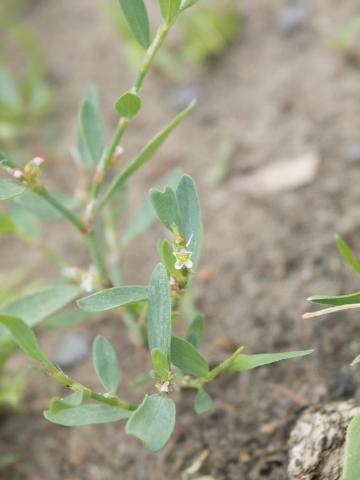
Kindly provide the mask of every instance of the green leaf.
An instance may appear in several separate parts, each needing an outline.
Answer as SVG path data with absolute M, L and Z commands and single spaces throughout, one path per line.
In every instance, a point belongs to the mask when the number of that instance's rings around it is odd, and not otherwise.
M 0 322 L 10 333 L 12 337 L 15 342 L 23 352 L 31 358 L 40 362 L 48 364 L 50 363 L 46 356 L 42 353 L 37 341 L 36 337 L 31 329 L 24 321 L 19 318 L 7 315 L 0 314 Z
M 169 371 L 169 365 L 168 360 L 159 348 L 155 348 L 151 350 L 151 356 L 153 368 L 161 379 L 167 378 Z
M 172 336 L 171 341 L 171 362 L 184 373 L 199 377 L 205 377 L 209 372 L 209 368 L 207 360 L 197 351 L 192 344 L 185 340 L 179 337 Z
M 38 219 L 33 213 L 25 208 L 20 204 L 13 202 L 11 206 L 10 212 L 10 216 L 12 220 L 14 228 L 14 234 L 24 241 L 30 243 L 39 243 L 41 240 L 41 231 Z M 26 191 L 22 197 L 26 195 Z
M 0 306 L 0 312 L 19 317 L 25 321 L 30 326 L 34 326 L 43 320 L 56 312 L 73 300 L 81 291 L 80 287 L 67 284 L 60 284 L 32 294 L 27 295 L 11 302 L 8 304 Z
M 122 287 L 116 287 L 100 291 L 77 301 L 78 306 L 83 310 L 87 312 L 100 312 L 127 305 L 131 303 L 143 301 L 148 299 L 148 288 L 144 286 L 126 286 Z
M 92 161 L 93 165 L 97 164 L 103 152 L 105 143 L 104 132 L 104 126 L 98 110 L 92 101 L 86 99 L 81 106 L 80 115 L 80 134 Z
M 346 295 L 334 296 L 323 296 L 317 295 L 309 297 L 307 300 L 311 302 L 320 304 L 339 305 L 353 304 L 360 303 L 360 292 L 356 292 L 351 294 Z
M 95 370 L 100 381 L 108 393 L 114 394 L 119 386 L 120 376 L 117 356 L 110 342 L 103 336 L 97 336 L 93 344 L 93 362 Z
M 165 446 L 171 435 L 174 429 L 176 412 L 175 405 L 172 399 L 157 394 L 149 396 L 146 396 L 143 402 L 131 416 L 126 425 L 126 433 L 134 436 L 140 439 L 144 444 L 146 448 L 152 452 L 158 451 Z
M 6 179 L 0 179 L 0 200 L 6 200 L 14 197 L 21 194 L 25 191 L 25 187 L 22 185 L 12 180 Z
M 148 228 L 156 218 L 156 215 L 153 208 L 151 204 L 150 198 L 147 196 L 145 201 L 143 205 L 135 215 L 133 215 L 128 224 L 125 228 L 124 231 L 123 237 L 121 242 L 123 246 L 128 246 L 134 239 Z M 171 187 L 175 188 L 179 181 L 182 175 L 180 169 L 175 169 L 163 178 L 160 182 L 160 187 L 168 185 Z
M 160 220 L 167 229 L 171 231 L 174 225 L 180 229 L 180 212 L 175 193 L 169 186 L 163 192 L 159 190 L 155 189 L 150 189 L 150 198 L 155 211 Z
M 205 320 L 205 316 L 202 314 L 198 314 L 192 322 L 189 327 L 186 334 L 186 340 L 190 343 L 196 348 L 198 348 L 201 343 L 202 342 L 205 328 L 206 321 Z
M 160 7 L 161 13 L 163 18 L 167 24 L 171 24 L 172 22 L 175 18 L 179 11 L 181 4 L 181 0 L 159 0 Z
M 141 101 L 140 97 L 136 94 L 130 92 L 126 92 L 116 101 L 115 105 L 115 109 L 121 118 L 122 117 L 129 119 L 133 118 L 137 114 L 141 108 Z
M 358 414 L 351 421 L 347 431 L 345 449 L 345 458 L 344 469 L 340 480 L 355 480 L 360 478 L 360 459 L 359 455 L 360 449 L 360 414 Z
M 180 209 L 181 219 L 180 230 L 187 240 L 191 239 L 190 243 L 186 249 L 190 250 L 193 254 L 191 258 L 194 264 L 193 270 L 196 271 L 197 269 L 200 253 L 202 241 L 202 228 L 200 202 L 194 181 L 190 176 L 184 175 L 179 184 L 176 193 L 177 201 Z
M 80 392 L 75 392 L 64 398 L 60 398 L 56 397 L 51 401 L 49 412 L 50 410 L 51 414 L 55 414 L 59 412 L 60 411 L 77 406 L 81 405 L 83 398 L 83 393 L 79 391 Z
M 160 262 L 155 268 L 151 275 L 148 294 L 149 298 L 148 313 L 148 344 L 150 349 L 159 348 L 164 355 L 169 359 L 171 338 L 171 329 L 172 325 L 171 320 L 171 302 L 169 281 L 166 269 Z
M 360 275 L 360 264 L 356 259 L 348 245 L 345 241 L 340 235 L 336 235 L 336 241 L 338 249 L 341 255 L 347 264 L 354 270 L 356 274 Z
M 160 251 L 161 255 L 161 259 L 168 271 L 171 276 L 176 279 L 176 280 L 180 285 L 184 284 L 186 280 L 184 276 L 182 275 L 181 271 L 175 268 L 175 258 L 173 252 L 173 247 L 171 243 L 165 238 L 161 243 L 161 249 Z
M 149 22 L 147 11 L 143 0 L 119 0 L 120 5 L 124 15 L 131 30 L 136 39 L 141 44 L 144 49 L 148 48 L 150 43 Z
M 360 355 L 357 355 L 353 361 L 352 360 L 351 366 L 354 366 L 359 364 L 360 362 Z
M 195 399 L 194 408 L 195 412 L 199 415 L 208 411 L 213 407 L 213 403 L 212 399 L 208 393 L 203 389 L 199 389 L 196 395 Z
M 22 102 L 20 94 L 14 78 L 10 72 L 2 67 L 0 67 L 0 104 L 3 104 L 2 109 L 5 106 L 9 108 L 14 112 L 20 108 Z
M 154 137 L 132 161 L 115 177 L 101 202 L 101 208 L 110 200 L 113 195 L 124 182 L 140 168 L 158 151 L 161 146 L 173 131 L 193 109 L 197 101 L 192 101 L 187 108 L 178 115 Z
M 124 409 L 103 404 L 87 404 L 61 410 L 53 414 L 50 410 L 44 411 L 44 417 L 49 421 L 56 424 L 64 426 L 79 426 L 109 423 L 118 421 L 129 418 L 132 412 Z
M 266 365 L 289 359 L 302 357 L 313 353 L 313 350 L 305 350 L 303 351 L 297 351 L 277 353 L 271 353 L 248 355 L 242 354 L 238 355 L 232 364 L 226 369 L 232 371 L 238 371 L 242 372 Z

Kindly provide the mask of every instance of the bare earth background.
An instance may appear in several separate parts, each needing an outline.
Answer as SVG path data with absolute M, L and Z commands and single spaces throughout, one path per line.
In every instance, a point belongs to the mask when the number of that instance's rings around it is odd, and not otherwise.
M 245 346 L 248 353 L 316 348 L 316 353 L 302 361 L 291 361 L 240 375 L 225 375 L 211 386 L 216 409 L 197 419 L 192 410 L 193 395 L 185 392 L 179 399 L 178 422 L 172 442 L 158 455 L 147 454 L 135 439 L 126 437 L 120 424 L 69 430 L 49 424 L 40 415 L 52 394 L 61 392 L 37 372 L 32 372 L 23 415 L 7 419 L 0 428 L 0 450 L 11 449 L 21 454 L 22 460 L 1 475 L 3 480 L 112 480 L 116 478 L 138 480 L 191 479 L 209 474 L 216 480 L 287 480 L 287 438 L 291 425 L 303 404 L 324 402 L 357 394 L 360 374 L 347 366 L 359 351 L 358 313 L 317 320 L 301 320 L 301 315 L 308 307 L 304 298 L 315 293 L 341 294 L 358 289 L 356 281 L 335 252 L 334 232 L 342 233 L 359 254 L 360 162 L 350 162 L 345 152 L 349 144 L 360 143 L 360 69 L 347 63 L 329 47 L 329 38 L 351 17 L 359 13 L 356 0 L 313 0 L 311 15 L 300 30 L 289 36 L 279 29 L 278 18 L 285 1 L 245 0 L 238 2 L 244 17 L 239 41 L 203 74 L 189 75 L 179 86 L 192 85 L 200 96 L 197 110 L 176 132 L 149 166 L 131 180 L 131 206 L 135 210 L 158 177 L 178 165 L 194 177 L 200 190 L 205 228 L 205 240 L 202 260 L 203 272 L 195 288 L 199 306 L 207 313 L 209 327 L 204 351 L 213 363 L 226 356 L 227 337 Z M 111 103 L 131 84 L 132 74 L 123 61 L 121 43 L 106 19 L 98 0 L 59 0 L 51 2 L 37 0 L 26 18 L 42 40 L 49 63 L 51 76 L 60 107 L 62 132 L 59 158 L 48 169 L 49 182 L 68 191 L 74 186 L 73 166 L 66 149 L 74 137 L 78 103 L 89 81 L 97 83 L 110 132 L 115 122 Z M 236 190 L 235 184 L 245 174 L 274 161 L 287 160 L 310 151 L 320 156 L 320 167 L 313 181 L 301 188 L 256 198 Z M 155 72 L 147 79 L 143 94 L 144 108 L 125 140 L 127 158 L 175 113 L 168 94 L 176 85 Z M 123 393 L 139 401 L 143 392 L 128 393 L 126 383 L 144 369 L 145 356 L 138 359 L 119 318 L 106 318 L 80 327 L 92 338 L 99 332 L 114 340 L 124 371 Z M 155 242 L 162 230 L 158 225 L 132 247 L 126 260 L 126 282 L 146 282 L 157 259 Z M 230 179 L 215 188 L 206 178 L 214 162 L 216 145 L 223 136 L 232 138 L 238 147 Z M 1 241 L 1 266 L 4 271 L 24 263 L 51 275 L 55 274 L 37 255 L 12 242 Z M 71 231 L 58 222 L 49 234 L 49 240 L 78 264 L 87 261 L 80 256 L 81 245 L 72 239 Z M 70 372 L 79 380 L 98 388 L 89 359 Z M 45 334 L 42 339 L 49 353 L 59 342 L 63 334 Z M 185 472 L 200 454 L 208 456 L 195 476 Z

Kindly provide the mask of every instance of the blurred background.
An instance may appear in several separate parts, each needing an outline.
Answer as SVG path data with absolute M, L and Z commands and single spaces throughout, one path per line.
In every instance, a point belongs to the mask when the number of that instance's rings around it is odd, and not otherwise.
M 316 353 L 303 361 L 289 362 L 239 376 L 229 374 L 210 387 L 217 407 L 207 415 L 194 419 L 190 399 L 182 398 L 173 441 L 158 457 L 144 452 L 134 439 L 126 438 L 119 424 L 70 430 L 45 423 L 41 414 L 52 394 L 59 394 L 60 389 L 35 371 L 28 372 L 27 388 L 23 394 L 24 377 L 18 379 L 0 415 L 0 480 L 26 480 L 195 479 L 286 479 L 287 457 L 286 439 L 294 413 L 306 404 L 358 396 L 359 373 L 347 366 L 359 352 L 357 313 L 347 314 L 303 321 L 301 314 L 308 308 L 305 298 L 312 294 L 341 294 L 360 289 L 351 272 L 344 265 L 335 248 L 334 233 L 340 233 L 360 256 L 360 12 L 357 0 L 221 0 L 203 1 L 183 17 L 170 36 L 143 88 L 143 108 L 124 139 L 124 160 L 128 160 L 172 117 L 196 97 L 199 104 L 154 158 L 130 183 L 128 207 L 124 222 L 144 203 L 149 189 L 176 168 L 193 176 L 200 192 L 205 233 L 201 267 L 194 290 L 198 307 L 206 313 L 209 327 L 204 351 L 213 362 L 220 360 L 237 344 L 244 344 L 248 353 L 316 348 Z M 0 7 L 0 148 L 24 164 L 36 155 L 44 157 L 46 182 L 67 197 L 80 187 L 73 152 L 77 128 L 79 104 L 90 84 L 97 86 L 109 140 L 117 119 L 112 103 L 130 86 L 142 55 L 128 31 L 115 0 L 2 0 Z M 27 226 L 25 230 L 15 232 L 0 221 L 0 303 L 52 281 L 57 272 L 36 247 L 42 239 L 76 266 L 87 266 L 89 261 L 71 227 L 55 217 L 43 228 L 45 214 L 26 201 L 11 207 Z M 89 353 L 90 340 L 100 332 L 117 344 L 125 380 L 124 393 L 140 398 L 142 392 L 129 392 L 126 386 L 143 367 L 144 358 L 137 358 L 130 342 L 126 344 L 124 326 L 118 319 L 100 317 L 65 331 L 42 331 L 41 340 L 47 353 L 65 355 L 73 377 L 96 388 Z M 155 224 L 131 243 L 123 259 L 125 283 L 144 283 L 157 260 L 156 241 L 163 229 Z M 72 360 L 63 347 L 70 342 L 68 334 L 82 354 Z M 159 20 L 157 1 L 147 1 L 154 29 Z M 20 353 L 6 367 L 14 372 L 26 363 Z

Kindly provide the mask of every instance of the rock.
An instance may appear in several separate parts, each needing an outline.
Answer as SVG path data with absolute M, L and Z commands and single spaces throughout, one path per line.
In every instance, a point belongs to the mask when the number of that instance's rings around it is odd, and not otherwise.
M 326 404 L 321 406 L 314 406 L 305 410 L 296 423 L 290 435 L 289 444 L 289 459 L 288 472 L 289 480 L 340 480 L 344 456 L 346 431 L 349 424 L 353 417 L 360 412 L 360 408 L 352 401 Z
M 308 18 L 310 14 L 310 7 L 308 2 L 304 1 L 296 1 L 292 2 L 282 10 L 279 16 L 279 26 L 281 30 L 287 33 L 292 33 L 296 31 L 302 27 Z
M 88 354 L 90 349 L 89 344 L 89 340 L 87 336 L 79 333 L 67 333 L 64 337 L 53 357 L 53 361 L 62 368 L 70 368 L 74 366 L 81 361 L 86 358 Z

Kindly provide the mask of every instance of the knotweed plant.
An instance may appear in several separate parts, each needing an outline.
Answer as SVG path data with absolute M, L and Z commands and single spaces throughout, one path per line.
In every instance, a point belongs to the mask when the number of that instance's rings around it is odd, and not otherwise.
M 203 233 L 199 198 L 193 179 L 185 174 L 165 180 L 165 188 L 150 190 L 148 205 L 131 225 L 130 239 L 156 215 L 168 232 L 167 237 L 158 242 L 159 263 L 155 267 L 147 284 L 126 286 L 122 282 L 118 263 L 119 257 L 116 222 L 126 185 L 132 176 L 149 161 L 170 134 L 192 110 L 194 102 L 167 125 L 126 165 L 114 174 L 111 168 L 122 157 L 123 136 L 133 118 L 140 110 L 142 103 L 140 96 L 142 85 L 156 54 L 176 19 L 198 0 L 159 0 L 163 22 L 152 39 L 144 0 L 118 0 L 123 14 L 139 44 L 146 50 L 143 62 L 131 89 L 120 96 L 114 106 L 120 118 L 112 139 L 107 145 L 104 141 L 104 130 L 99 114 L 97 97 L 91 88 L 81 106 L 77 145 L 73 153 L 82 170 L 91 173 L 86 179 L 83 197 L 86 201 L 81 215 L 78 204 L 48 190 L 42 179 L 42 171 L 46 164 L 41 157 L 34 158 L 24 166 L 17 165 L 4 154 L 1 161 L 4 170 L 11 177 L 0 181 L 0 199 L 14 201 L 25 197 L 22 206 L 36 205 L 42 213 L 45 205 L 69 222 L 84 240 L 92 259 L 92 264 L 89 268 L 72 267 L 40 241 L 34 243 L 60 267 L 62 278 L 53 286 L 0 307 L 1 341 L 12 349 L 13 341 L 33 360 L 39 363 L 42 372 L 72 392 L 69 396 L 53 399 L 44 414 L 48 421 L 65 426 L 77 426 L 126 420 L 126 432 L 139 438 L 150 451 L 158 451 L 166 444 L 174 428 L 176 409 L 172 394 L 183 389 L 195 391 L 194 409 L 199 414 L 212 408 L 212 400 L 207 390 L 207 385 L 225 371 L 244 371 L 282 360 L 307 355 L 311 351 L 301 351 L 267 354 L 245 355 L 241 346 L 217 366 L 210 368 L 208 361 L 199 351 L 205 325 L 204 317 L 198 313 L 188 314 L 184 336 L 174 335 L 173 329 L 183 316 L 184 299 L 198 269 Z M 151 363 L 149 391 L 141 403 L 135 404 L 121 396 L 119 360 L 110 341 L 103 336 L 97 336 L 93 344 L 93 366 L 102 390 L 96 391 L 74 379 L 43 353 L 32 329 L 37 324 L 75 300 L 80 310 L 68 311 L 53 319 L 51 325 L 66 326 L 83 319 L 83 315 L 102 312 L 121 307 L 130 331 L 135 331 L 147 349 Z M 8 219 L 18 230 L 20 223 L 11 216 L 10 207 Z M 41 200 L 41 209 L 34 199 Z

